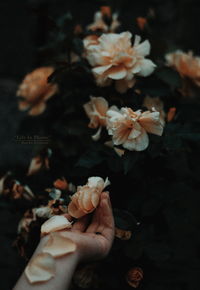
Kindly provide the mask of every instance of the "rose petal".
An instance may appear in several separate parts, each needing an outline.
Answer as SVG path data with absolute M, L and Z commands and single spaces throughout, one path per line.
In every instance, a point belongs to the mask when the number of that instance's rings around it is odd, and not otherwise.
M 43 218 L 50 218 L 51 216 L 51 208 L 47 206 L 42 206 L 44 207 L 35 208 L 35 212 L 36 216 Z
M 149 55 L 150 51 L 150 44 L 148 40 L 145 40 L 145 41 L 139 44 L 140 43 L 137 43 L 137 47 L 135 48 L 142 56 L 146 56 Z
M 96 67 L 91 70 L 96 74 L 100 74 L 100 75 L 104 73 L 106 71 L 112 66 L 110 63 L 109 65 L 101 66 Z
M 125 150 L 115 147 L 113 148 L 115 152 L 116 152 L 119 157 L 123 156 L 125 152 Z
M 76 204 L 72 201 L 71 201 L 68 206 L 68 212 L 72 217 L 79 218 L 85 215 L 86 213 L 82 210 L 78 208 Z
M 30 261 L 25 270 L 25 274 L 28 280 L 31 284 L 39 282 L 42 282 L 50 280 L 51 278 L 55 276 L 55 261 L 53 257 L 50 254 L 46 253 L 41 253 L 37 255 Z
M 131 140 L 127 140 L 123 145 L 124 148 L 129 150 L 131 151 L 135 150 L 136 151 L 141 151 L 145 150 L 148 146 L 149 142 L 149 139 L 147 134 L 144 129 L 143 131 L 142 129 L 141 135 L 139 136 L 135 139 Z
M 30 104 L 28 102 L 24 101 L 19 101 L 18 106 L 20 111 L 24 111 L 29 109 L 30 108 Z
M 32 107 L 32 108 L 28 113 L 29 115 L 34 116 L 42 114 L 45 110 L 46 108 L 46 104 L 45 102 L 41 102 L 36 105 Z
M 108 77 L 114 80 L 119 80 L 124 78 L 127 74 L 127 72 L 124 66 L 125 65 L 120 65 L 118 66 L 110 68 L 107 72 L 108 76 Z
M 96 133 L 93 135 L 92 134 L 92 138 L 94 141 L 98 141 L 99 140 L 101 135 L 102 127 L 100 126 Z
M 81 198 L 80 202 L 81 206 L 84 210 L 88 211 L 93 208 L 93 205 L 91 200 L 93 193 L 93 192 L 91 189 L 86 192 L 82 192 L 84 193 L 81 195 L 80 196 L 80 200 Z
M 140 116 L 139 122 L 144 129 L 149 133 L 155 134 L 161 136 L 163 132 L 163 126 L 160 121 L 160 113 L 156 111 L 157 112 L 151 112 L 147 111 L 147 112 L 142 113 L 141 118 Z
M 44 223 L 43 224 L 41 227 L 41 233 L 46 234 L 48 233 L 57 231 L 68 228 L 71 228 L 71 224 L 67 219 L 65 216 L 57 215 L 56 215 L 52 217 Z
M 156 66 L 151 60 L 147 59 L 143 59 L 141 63 L 140 72 L 139 71 L 138 75 L 143 76 L 145 77 L 150 75 L 155 69 Z
M 49 239 L 44 246 L 42 252 L 51 254 L 54 257 L 58 257 L 66 255 L 75 251 L 76 249 L 76 244 L 70 239 L 58 233 L 51 233 Z
M 94 209 L 95 208 L 98 206 L 100 199 L 100 195 L 99 194 L 95 192 L 95 194 L 94 192 L 92 196 L 91 197 L 91 201 L 93 205 Z
M 104 186 L 104 180 L 100 177 L 94 176 L 96 177 L 92 177 L 88 178 L 87 186 L 88 185 L 90 187 Z

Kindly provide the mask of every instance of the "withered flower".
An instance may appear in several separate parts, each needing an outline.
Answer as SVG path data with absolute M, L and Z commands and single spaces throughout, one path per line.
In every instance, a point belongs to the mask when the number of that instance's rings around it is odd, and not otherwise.
M 143 270 L 139 267 L 135 267 L 131 269 L 130 269 L 127 274 L 126 279 L 127 282 L 131 287 L 136 288 L 138 287 L 140 283 L 143 278 Z
M 93 288 L 97 288 L 99 283 L 98 275 L 95 272 L 97 264 L 96 263 L 92 263 L 92 264 L 87 265 L 80 268 L 76 270 L 73 276 L 73 280 L 76 285 L 81 288 L 85 289 L 93 287 Z
M 120 228 L 115 227 L 115 237 L 116 237 L 122 240 L 129 240 L 131 238 L 132 234 L 132 232 L 128 230 L 118 229 Z
M 67 180 L 63 177 L 64 178 L 60 178 L 56 180 L 55 180 L 53 184 L 55 188 L 62 190 L 67 190 L 68 188 L 68 184 Z

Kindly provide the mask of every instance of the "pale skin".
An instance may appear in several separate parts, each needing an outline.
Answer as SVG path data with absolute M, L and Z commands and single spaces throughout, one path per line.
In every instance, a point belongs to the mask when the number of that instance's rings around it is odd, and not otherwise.
M 114 237 L 114 222 L 110 200 L 109 195 L 106 191 L 101 194 L 100 204 L 94 212 L 91 222 L 90 223 L 87 215 L 75 222 L 70 230 L 63 231 L 64 235 L 72 240 L 76 243 L 77 247 L 76 252 L 60 257 L 56 259 L 56 273 L 55 277 L 50 280 L 46 282 L 31 284 L 28 281 L 24 273 L 21 276 L 14 288 L 14 290 L 30 290 L 34 289 L 41 290 L 64 290 L 68 289 L 74 272 L 78 264 L 82 262 L 94 260 L 99 260 L 105 257 L 109 253 Z M 36 254 L 41 253 L 43 246 L 48 238 L 48 236 L 44 236 L 41 240 L 33 256 L 33 258 Z

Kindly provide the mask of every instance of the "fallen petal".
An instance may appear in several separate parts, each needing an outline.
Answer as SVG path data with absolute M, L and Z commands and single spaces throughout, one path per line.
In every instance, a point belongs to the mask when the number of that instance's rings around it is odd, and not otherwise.
M 76 244 L 70 239 L 58 233 L 51 233 L 49 239 L 44 246 L 43 250 L 41 251 L 44 253 L 48 253 L 52 255 L 54 257 L 58 257 L 74 252 L 76 249 Z
M 71 228 L 71 224 L 65 216 L 59 215 L 55 215 L 46 221 L 41 227 L 41 233 L 44 234 L 48 234 L 48 233 L 57 231 L 68 228 Z
M 50 280 L 51 278 L 55 276 L 55 261 L 53 257 L 50 254 L 46 253 L 40 253 L 33 258 L 27 266 L 25 270 L 25 274 L 28 280 L 31 284 L 39 282 L 42 282 Z

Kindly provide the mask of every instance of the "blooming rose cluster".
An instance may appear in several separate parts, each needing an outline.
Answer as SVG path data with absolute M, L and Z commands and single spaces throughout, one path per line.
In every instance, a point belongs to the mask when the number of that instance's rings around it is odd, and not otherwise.
M 136 34 L 135 40 L 133 46 L 131 42 L 132 35 L 129 31 L 117 34 L 115 33 L 103 34 L 99 37 L 95 36 L 90 36 L 83 40 L 85 51 L 85 55 L 88 61 L 92 68 L 92 72 L 96 80 L 97 85 L 104 87 L 105 86 L 109 86 L 114 80 L 115 84 L 116 90 L 121 93 L 125 93 L 128 88 L 132 88 L 136 82 L 135 77 L 136 75 L 145 77 L 150 75 L 154 70 L 156 65 L 150 60 L 145 58 L 150 52 L 150 44 L 148 40 L 143 41 L 145 42 L 140 43 L 141 37 Z
M 123 107 L 119 109 L 115 106 L 111 106 L 110 109 L 108 103 L 103 97 L 91 97 L 91 101 L 85 104 L 84 108 L 87 114 L 90 119 L 89 127 L 94 128 L 99 128 L 97 132 L 93 137 L 94 140 L 98 140 L 100 136 L 101 128 L 106 127 L 108 131 L 108 134 L 112 136 L 112 140 L 114 145 L 122 145 L 122 147 L 131 151 L 140 151 L 145 150 L 148 146 L 149 142 L 148 133 L 149 133 L 161 136 L 163 132 L 163 121 L 160 117 L 160 112 L 156 111 L 153 107 L 151 112 L 148 110 L 144 112 L 140 110 L 134 111 L 131 108 Z
M 179 74 L 183 77 L 187 77 L 191 79 L 197 86 L 200 86 L 200 57 L 194 57 L 192 52 L 185 53 L 180 50 L 178 50 L 172 53 L 169 53 L 166 55 L 167 65 L 174 68 L 174 69 L 178 71 Z

